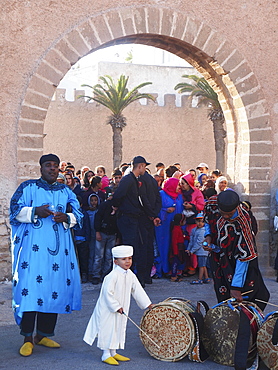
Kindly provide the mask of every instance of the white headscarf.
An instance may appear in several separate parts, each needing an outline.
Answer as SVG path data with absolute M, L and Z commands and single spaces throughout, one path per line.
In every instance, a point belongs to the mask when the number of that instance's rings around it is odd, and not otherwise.
M 226 177 L 225 176 L 221 176 L 217 178 L 215 185 L 215 189 L 217 192 L 218 195 L 220 193 L 219 184 L 220 182 L 225 181 L 227 182 L 227 187 L 228 185 L 228 181 Z

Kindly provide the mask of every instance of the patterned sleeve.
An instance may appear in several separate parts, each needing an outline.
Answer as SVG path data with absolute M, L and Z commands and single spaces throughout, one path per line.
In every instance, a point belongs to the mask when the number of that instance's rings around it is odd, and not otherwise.
M 12 197 L 10 203 L 10 224 L 13 225 L 19 225 L 20 223 L 16 218 L 24 207 L 32 207 L 32 204 L 28 200 L 24 191 L 26 187 L 31 186 L 34 181 L 35 180 L 28 180 L 19 185 L 19 186 Z

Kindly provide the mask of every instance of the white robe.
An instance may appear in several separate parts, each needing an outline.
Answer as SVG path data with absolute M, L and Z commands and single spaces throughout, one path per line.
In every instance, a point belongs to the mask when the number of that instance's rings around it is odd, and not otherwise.
M 136 302 L 141 309 L 145 309 L 152 303 L 139 282 L 135 274 L 130 270 L 125 270 L 118 266 L 116 266 L 104 279 L 99 298 L 89 322 L 87 326 L 83 340 L 90 345 L 92 345 L 96 337 L 98 337 L 97 346 L 101 349 L 124 349 L 127 318 L 126 316 L 117 312 L 118 309 L 123 308 L 124 311 L 128 316 L 131 296 L 132 295 Z

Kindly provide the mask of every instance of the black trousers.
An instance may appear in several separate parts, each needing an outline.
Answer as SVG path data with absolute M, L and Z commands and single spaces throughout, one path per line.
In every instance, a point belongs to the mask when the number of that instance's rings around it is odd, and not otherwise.
M 131 269 L 136 270 L 136 274 L 141 284 L 144 285 L 144 281 L 145 271 L 144 272 L 145 264 L 145 258 L 142 257 L 142 237 L 139 228 L 139 218 L 131 217 L 125 214 L 120 215 L 117 220 L 117 225 L 119 230 L 121 234 L 123 244 L 132 246 L 134 250 L 133 253 L 133 261 Z
M 151 279 L 150 275 L 154 260 L 154 223 L 146 216 L 144 215 L 139 218 L 139 228 L 141 244 L 140 249 L 140 255 L 141 269 L 143 276 L 143 281 L 147 281 Z
M 80 273 L 88 273 L 89 255 L 89 243 L 86 241 L 84 241 L 80 243 L 76 243 L 76 246 L 78 257 L 80 269 Z
M 24 312 L 20 326 L 21 330 L 20 334 L 24 336 L 32 336 L 35 326 L 35 321 L 37 321 L 37 325 L 36 327 L 37 333 L 43 336 L 49 337 L 54 335 L 54 330 L 56 325 L 57 319 L 58 314 L 54 313 L 44 313 L 32 311 L 28 312 Z

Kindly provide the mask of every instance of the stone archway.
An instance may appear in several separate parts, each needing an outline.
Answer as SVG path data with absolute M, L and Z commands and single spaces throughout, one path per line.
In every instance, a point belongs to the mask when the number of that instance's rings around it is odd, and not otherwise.
M 18 182 L 38 175 L 38 158 L 42 154 L 44 121 L 53 94 L 60 81 L 73 64 L 85 55 L 100 48 L 119 43 L 141 43 L 165 49 L 187 60 L 204 76 L 219 95 L 227 126 L 227 172 L 241 193 L 249 198 L 259 222 L 261 232 L 257 242 L 261 250 L 268 250 L 268 226 L 270 197 L 269 178 L 271 155 L 271 130 L 268 119 L 269 115 L 266 109 L 265 100 L 255 76 L 242 55 L 226 40 L 208 25 L 186 15 L 163 7 L 140 6 L 112 9 L 84 20 L 53 44 L 51 48 L 45 52 L 38 64 L 34 69 L 27 88 L 22 106 L 18 127 Z M 265 259 L 263 263 L 268 266 L 268 256 L 264 253 Z

